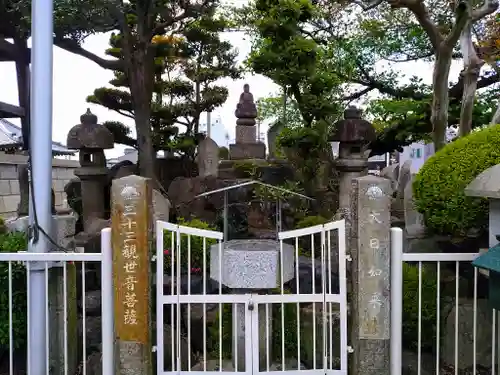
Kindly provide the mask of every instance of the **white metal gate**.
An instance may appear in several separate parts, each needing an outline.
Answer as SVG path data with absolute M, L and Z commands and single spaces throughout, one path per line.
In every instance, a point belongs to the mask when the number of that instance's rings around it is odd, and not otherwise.
M 200 373 L 221 372 L 270 375 L 276 372 L 298 373 L 307 375 L 322 374 L 347 374 L 347 310 L 346 287 L 345 225 L 343 220 L 312 227 L 278 233 L 279 252 L 278 279 L 286 281 L 280 288 L 269 290 L 230 289 L 220 283 L 224 269 L 231 266 L 222 262 L 223 233 L 157 221 L 157 344 L 157 374 Z M 289 281 L 284 273 L 289 271 L 283 263 L 284 249 L 293 254 L 293 277 Z M 216 274 L 210 278 L 210 270 Z

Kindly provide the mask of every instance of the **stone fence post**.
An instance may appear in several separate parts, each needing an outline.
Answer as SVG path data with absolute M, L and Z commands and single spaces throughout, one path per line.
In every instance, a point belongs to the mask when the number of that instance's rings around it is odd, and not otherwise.
M 115 375 L 152 375 L 152 369 L 151 298 L 150 244 L 152 225 L 152 189 L 149 179 L 133 175 L 113 180 L 111 198 L 113 267 L 115 344 L 116 362 Z
M 354 179 L 352 183 L 351 210 L 352 229 L 351 234 L 351 266 L 352 288 L 350 298 L 352 321 L 349 342 L 353 349 L 349 374 L 358 375 L 386 375 L 390 373 L 390 241 L 390 206 L 391 188 L 389 180 L 375 176 L 370 175 Z

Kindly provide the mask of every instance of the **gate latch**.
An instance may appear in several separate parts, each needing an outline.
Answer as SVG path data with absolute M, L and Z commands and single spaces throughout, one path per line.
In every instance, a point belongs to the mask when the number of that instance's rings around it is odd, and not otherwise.
M 254 305 L 253 301 L 249 301 L 248 305 L 248 309 L 249 311 L 253 311 L 254 309 Z

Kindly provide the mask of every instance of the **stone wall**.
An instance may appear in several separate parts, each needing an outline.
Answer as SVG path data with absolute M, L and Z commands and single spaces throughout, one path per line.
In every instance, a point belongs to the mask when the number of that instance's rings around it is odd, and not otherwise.
M 17 216 L 17 208 L 20 200 L 18 176 L 18 166 L 27 163 L 27 156 L 21 155 L 16 155 L 0 153 L 0 217 L 7 218 Z M 75 168 L 79 167 L 79 161 L 73 160 L 53 159 L 52 184 L 55 194 L 55 200 L 56 208 L 68 208 L 64 191 L 64 186 L 70 179 L 74 177 L 74 172 Z

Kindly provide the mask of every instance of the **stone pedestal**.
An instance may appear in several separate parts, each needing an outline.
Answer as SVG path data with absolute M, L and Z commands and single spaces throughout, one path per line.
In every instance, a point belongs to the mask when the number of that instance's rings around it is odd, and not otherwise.
M 231 144 L 229 149 L 230 159 L 233 160 L 256 159 L 265 159 L 266 153 L 266 148 L 264 143 L 258 142 L 260 143 L 241 143 Z
M 219 245 L 212 245 L 210 251 L 210 262 L 211 278 L 230 288 L 233 294 L 244 294 L 277 288 L 294 277 L 294 246 L 283 243 L 282 250 L 283 260 L 280 259 L 280 242 L 272 240 L 232 240 L 225 243 L 219 255 Z M 242 304 L 233 304 L 233 361 L 236 371 L 244 371 L 245 355 L 246 306 Z M 260 363 L 266 363 L 266 332 L 272 333 L 271 319 L 266 321 L 265 305 L 259 305 L 257 314 L 252 314 L 252 319 L 258 319 Z M 250 302 L 248 309 L 253 311 L 254 307 Z M 219 271 L 219 262 L 221 266 L 221 271 Z
M 80 179 L 81 184 L 83 215 L 83 225 L 85 230 L 88 230 L 90 223 L 93 218 L 100 218 L 104 219 L 104 188 L 106 181 L 108 169 L 104 167 L 100 168 L 96 167 L 92 168 L 86 167 L 81 168 L 77 168 L 74 173 Z
M 247 144 L 256 143 L 257 136 L 256 127 L 254 126 L 236 125 L 236 143 L 242 143 Z

